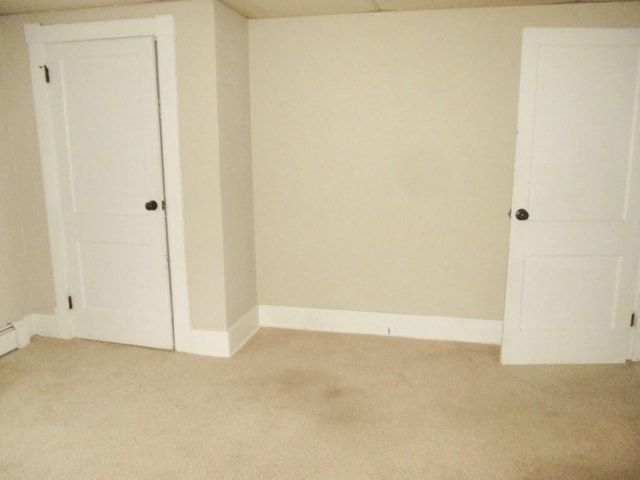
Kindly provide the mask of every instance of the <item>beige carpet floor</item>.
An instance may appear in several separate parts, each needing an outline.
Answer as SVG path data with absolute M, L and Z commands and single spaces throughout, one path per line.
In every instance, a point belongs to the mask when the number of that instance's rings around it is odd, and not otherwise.
M 640 365 L 500 367 L 498 347 L 452 343 L 264 329 L 231 361 L 80 340 L 35 339 L 30 346 L 0 358 L 0 479 L 312 479 L 577 479 L 640 479 Z

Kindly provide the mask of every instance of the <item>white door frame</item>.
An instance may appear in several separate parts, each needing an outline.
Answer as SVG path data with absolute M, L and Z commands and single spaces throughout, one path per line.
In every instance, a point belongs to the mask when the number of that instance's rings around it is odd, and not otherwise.
M 640 326 L 638 325 L 639 321 L 640 307 L 640 261 L 639 264 L 638 273 L 636 283 L 636 297 L 634 303 L 634 310 L 636 317 L 636 325 L 633 332 L 631 342 L 631 355 L 630 359 L 633 361 L 640 361 Z
M 68 269 L 65 247 L 65 237 L 60 200 L 57 161 L 48 112 L 49 108 L 45 80 L 40 66 L 45 64 L 45 45 L 61 42 L 132 37 L 154 37 L 157 43 L 157 58 L 162 144 L 166 206 L 168 247 L 169 256 L 174 338 L 175 349 L 181 351 L 188 350 L 190 345 L 190 326 L 184 233 L 183 205 L 179 142 L 174 34 L 174 19 L 170 14 L 148 18 L 100 22 L 50 25 L 29 24 L 24 26 L 28 46 L 39 141 L 53 269 L 56 302 L 55 313 L 56 320 L 68 336 L 74 336 L 75 329 L 68 311 L 67 289 Z

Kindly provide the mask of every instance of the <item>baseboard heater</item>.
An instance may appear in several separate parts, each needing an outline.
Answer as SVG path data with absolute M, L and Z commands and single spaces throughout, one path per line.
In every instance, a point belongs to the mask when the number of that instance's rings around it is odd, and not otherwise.
M 18 333 L 13 324 L 7 324 L 0 328 L 0 356 L 4 355 L 18 348 L 19 345 L 18 340 Z

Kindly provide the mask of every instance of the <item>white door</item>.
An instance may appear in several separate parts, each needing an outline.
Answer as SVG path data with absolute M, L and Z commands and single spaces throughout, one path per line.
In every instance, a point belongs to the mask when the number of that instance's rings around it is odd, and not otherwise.
M 502 362 L 508 364 L 555 363 L 619 363 L 630 357 L 631 326 L 640 244 L 640 167 L 638 118 L 640 65 L 640 30 L 570 29 L 526 29 L 523 38 L 518 134 L 511 222 L 510 248 L 502 350 Z
M 60 204 L 66 246 L 70 314 L 79 337 L 162 348 L 174 348 L 165 224 L 163 183 L 154 39 L 143 37 L 50 44 L 46 46 L 49 110 L 58 165 Z

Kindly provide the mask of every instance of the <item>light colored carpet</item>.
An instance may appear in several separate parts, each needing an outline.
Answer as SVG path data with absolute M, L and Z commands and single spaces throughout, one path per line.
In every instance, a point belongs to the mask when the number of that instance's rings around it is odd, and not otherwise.
M 501 367 L 498 360 L 499 347 L 264 329 L 231 361 L 79 340 L 68 341 L 36 338 L 29 347 L 0 358 L 0 477 L 4 479 L 382 479 L 576 479 L 640 479 L 640 365 L 603 366 Z

